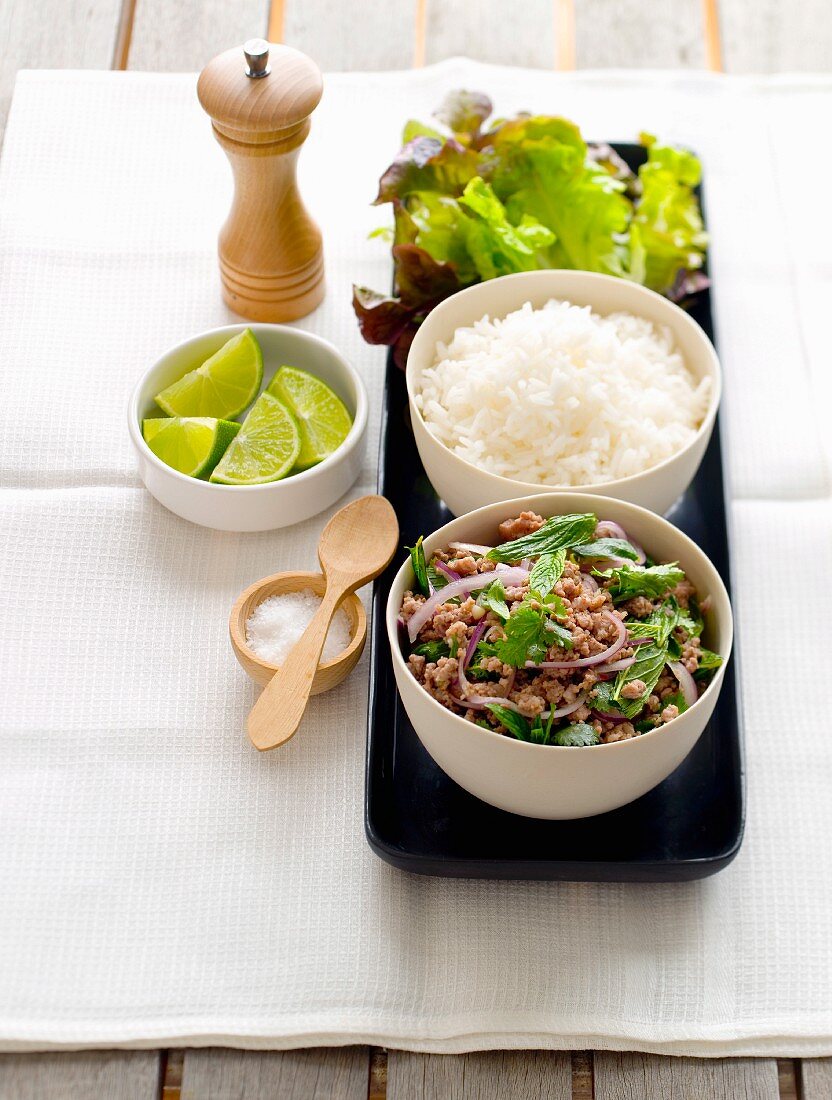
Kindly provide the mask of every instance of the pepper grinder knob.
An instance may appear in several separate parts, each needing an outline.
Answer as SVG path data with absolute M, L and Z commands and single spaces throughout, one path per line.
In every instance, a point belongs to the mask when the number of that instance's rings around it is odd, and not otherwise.
M 270 71 L 269 62 L 269 43 L 263 39 L 250 39 L 245 44 L 243 48 L 248 67 L 246 75 L 251 78 L 261 78 L 269 75 Z
M 224 300 L 234 311 L 254 321 L 283 322 L 302 318 L 319 304 L 325 292 L 321 233 L 303 204 L 296 181 L 296 162 L 310 128 L 310 116 L 320 100 L 323 88 L 320 70 L 310 58 L 293 48 L 253 39 L 212 59 L 200 75 L 197 87 L 198 100 L 212 120 L 214 135 L 230 160 L 236 187 L 229 215 L 219 234 L 219 260 Z

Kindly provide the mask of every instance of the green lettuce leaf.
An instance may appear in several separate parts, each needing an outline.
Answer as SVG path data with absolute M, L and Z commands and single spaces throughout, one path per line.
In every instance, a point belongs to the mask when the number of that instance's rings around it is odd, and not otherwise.
M 480 277 L 485 280 L 516 272 L 535 270 L 545 265 L 540 261 L 544 249 L 554 241 L 554 234 L 530 216 L 524 215 L 516 226 L 507 219 L 506 210 L 492 189 L 481 177 L 477 176 L 468 182 L 459 201 L 475 215 L 464 222 L 465 245 Z
M 459 194 L 469 179 L 477 174 L 478 158 L 474 152 L 465 148 L 454 140 L 445 140 L 421 135 L 414 138 L 403 147 L 380 179 L 378 193 L 374 201 L 376 205 L 398 200 L 415 191 L 433 191 L 453 195 Z
M 677 296 L 679 283 L 703 267 L 707 242 L 698 201 L 694 189 L 700 183 L 701 171 L 699 160 L 688 151 L 658 144 L 651 135 L 642 135 L 642 141 L 648 148 L 648 160 L 639 170 L 642 193 L 637 203 L 630 228 L 630 275 L 637 281 L 659 292 L 673 297 Z
M 556 239 L 548 253 L 546 266 L 579 269 L 624 276 L 626 268 L 626 250 L 621 238 L 627 230 L 631 212 L 630 204 L 623 193 L 625 185 L 588 156 L 588 151 L 577 127 L 563 119 L 538 116 L 518 119 L 502 125 L 494 136 L 495 163 L 489 179 L 513 222 L 529 215 L 552 231 Z
M 449 92 L 433 116 L 450 129 L 460 140 L 477 138 L 482 126 L 492 113 L 492 104 L 490 99 L 482 93 L 463 90 Z

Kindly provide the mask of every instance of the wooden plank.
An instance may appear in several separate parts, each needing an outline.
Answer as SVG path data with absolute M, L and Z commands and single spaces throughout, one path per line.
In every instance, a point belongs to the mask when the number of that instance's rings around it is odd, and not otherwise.
M 168 0 L 137 0 L 127 65 L 131 69 L 158 71 L 198 71 L 215 55 L 250 38 L 266 35 L 268 21 L 268 8 L 265 0 L 191 0 L 172 3 Z
M 698 0 L 593 0 L 579 0 L 576 12 L 576 55 L 578 68 L 703 68 L 706 63 L 701 4 Z
M 157 1100 L 161 1085 L 161 1054 L 157 1051 L 89 1051 L 91 1052 L 20 1054 L 0 1055 L 0 1100 L 89 1100 L 94 1096 L 110 1100 Z
M 832 22 L 828 0 L 802 0 L 797 4 L 784 3 L 780 0 L 720 0 L 719 10 L 725 70 L 734 73 L 799 71 L 829 72 L 832 67 Z
M 365 1047 L 343 1047 L 339 1048 L 267 1052 L 209 1048 L 186 1051 L 180 1093 L 181 1100 L 328 1100 L 367 1100 L 369 1076 L 369 1050 Z
M 553 0 L 525 0 L 508 24 L 506 0 L 479 0 L 475 4 L 467 0 L 427 0 L 426 59 L 429 64 L 452 56 L 463 55 L 477 60 L 508 65 L 535 67 L 552 69 L 555 57 L 554 12 Z
M 597 1052 L 594 1059 L 595 1100 L 668 1100 L 701 1100 L 706 1097 L 729 1097 L 733 1100 L 779 1100 L 777 1062 L 773 1059 L 700 1059 L 663 1057 L 650 1055 Z
M 492 1100 L 497 1097 L 502 1100 L 571 1100 L 572 1094 L 570 1054 L 541 1051 L 507 1051 L 453 1055 L 427 1055 L 391 1050 L 388 1055 L 387 1086 L 387 1100 Z
M 285 42 L 309 54 L 324 71 L 407 69 L 412 66 L 414 51 L 414 35 L 417 0 L 361 0 L 360 6 L 337 0 L 285 0 L 283 20 Z
M 90 0 L 83 4 L 68 4 L 60 0 L 6 0 L 0 7 L 0 139 L 4 129 L 16 73 L 19 68 L 109 68 L 112 57 L 119 23 L 121 0 Z M 47 33 L 53 27 L 55 33 Z
M 800 1065 L 802 1088 L 799 1093 L 803 1100 L 829 1100 L 832 1095 L 832 1058 L 824 1059 L 804 1059 Z

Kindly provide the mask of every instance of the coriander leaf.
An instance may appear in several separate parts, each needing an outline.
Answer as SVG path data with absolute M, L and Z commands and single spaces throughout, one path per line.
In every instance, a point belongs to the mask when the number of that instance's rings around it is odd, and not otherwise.
M 506 601 L 506 595 L 502 581 L 498 578 L 482 591 L 477 602 L 482 606 L 494 612 L 503 622 L 509 618 L 510 611 Z
M 600 740 L 599 736 L 594 727 L 585 722 L 577 722 L 557 730 L 554 735 L 554 743 L 559 746 L 570 747 L 586 747 L 598 744 Z
M 430 589 L 428 581 L 427 569 L 423 545 L 423 537 L 420 536 L 413 547 L 405 547 L 408 551 L 410 556 L 416 582 L 419 591 L 426 597 L 430 595 Z
M 557 644 L 560 648 L 572 649 L 574 642 L 571 632 L 560 624 L 548 619 L 545 625 L 545 630 L 550 637 L 548 644 Z
M 474 724 L 479 726 L 488 730 L 493 730 L 490 724 L 487 720 L 480 718 L 474 719 Z
M 536 557 L 584 543 L 593 533 L 598 522 L 595 514 L 574 514 L 551 517 L 536 531 L 492 548 L 485 557 L 498 562 L 517 562 L 526 557 Z
M 563 599 L 555 593 L 549 593 L 540 600 L 548 613 L 560 619 L 566 619 L 569 613 Z
M 616 715 L 621 713 L 613 699 L 614 689 L 615 686 L 613 681 L 599 681 L 593 686 L 588 700 L 592 709 L 604 714 L 608 713 Z
M 723 658 L 718 654 L 705 648 L 702 648 L 699 659 L 699 669 L 717 669 L 723 662 Z
M 573 552 L 582 557 L 595 557 L 599 558 L 616 557 L 622 557 L 635 561 L 638 557 L 638 552 L 628 541 L 616 538 L 602 538 L 586 544 L 573 547 Z
M 667 648 L 651 643 L 638 647 L 635 663 L 620 671 L 616 677 L 612 699 L 619 712 L 629 719 L 635 717 L 642 710 L 659 679 L 668 657 Z M 621 694 L 623 687 L 637 680 L 644 683 L 644 690 L 636 699 L 623 698 Z
M 514 608 L 505 625 L 505 638 L 495 642 L 495 654 L 503 663 L 521 669 L 528 660 L 537 663 L 544 659 L 551 635 L 546 625 L 547 621 L 545 614 L 524 603 Z
M 492 712 L 501 724 L 518 740 L 530 741 L 530 724 L 523 716 L 504 706 L 497 704 L 486 704 L 488 710 Z
M 566 548 L 561 548 L 553 552 L 541 554 L 531 571 L 529 579 L 529 589 L 535 592 L 541 600 L 550 593 L 562 575 L 566 559 Z
M 697 669 L 693 675 L 695 680 L 700 681 L 710 679 L 714 672 L 723 662 L 723 658 L 716 653 L 707 649 L 702 648 L 699 658 L 699 664 Z
M 670 705 L 675 705 L 681 715 L 688 708 L 688 704 L 682 692 L 680 692 L 664 697 L 661 701 L 662 709 Z
M 450 648 L 444 641 L 436 640 L 422 643 L 414 647 L 411 652 L 425 657 L 428 663 L 435 663 L 441 657 L 450 655 Z
M 647 567 L 626 563 L 627 564 L 604 571 L 593 570 L 595 575 L 612 581 L 608 589 L 614 602 L 620 602 L 640 595 L 650 598 L 660 597 L 669 590 L 675 588 L 685 577 L 684 572 L 678 567 L 678 563 L 670 563 Z

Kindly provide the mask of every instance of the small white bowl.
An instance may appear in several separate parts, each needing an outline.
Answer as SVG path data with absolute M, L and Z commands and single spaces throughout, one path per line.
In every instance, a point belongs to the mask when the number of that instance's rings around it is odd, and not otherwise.
M 171 348 L 143 375 L 131 397 L 128 411 L 129 431 L 138 459 L 140 477 L 151 494 L 165 507 L 186 520 L 217 530 L 244 532 L 264 531 L 298 523 L 328 508 L 349 490 L 360 474 L 365 450 L 368 404 L 365 386 L 355 370 L 332 344 L 318 336 L 294 327 L 254 323 L 220 327 L 195 336 Z M 207 359 L 227 341 L 247 327 L 251 329 L 261 345 L 264 363 L 263 389 L 281 365 L 292 365 L 318 376 L 339 395 L 353 419 L 353 425 L 342 446 L 317 466 L 275 482 L 251 486 L 225 486 L 189 477 L 167 466 L 149 449 L 142 436 L 142 419 L 160 413 L 153 396 Z
M 635 283 L 608 275 L 568 270 L 543 270 L 509 275 L 474 285 L 448 298 L 432 310 L 418 330 L 408 354 L 406 377 L 413 432 L 422 463 L 439 496 L 456 515 L 499 501 L 534 492 L 557 490 L 612 496 L 663 514 L 688 487 L 699 465 L 711 434 L 720 400 L 722 384 L 720 366 L 714 348 L 701 328 L 688 314 L 667 299 Z M 578 486 L 542 485 L 506 478 L 489 472 L 457 456 L 430 432 L 415 402 L 422 371 L 435 363 L 437 342 L 449 343 L 457 328 L 470 325 L 486 315 L 499 319 L 529 302 L 537 309 L 553 298 L 589 307 L 603 315 L 623 310 L 669 328 L 691 374 L 698 381 L 704 377 L 711 378 L 710 405 L 699 430 L 687 446 L 665 461 L 637 475 L 596 484 Z
M 656 514 L 626 502 L 591 495 L 561 492 L 539 494 L 512 501 L 495 503 L 453 521 L 424 539 L 426 556 L 454 540 L 495 544 L 499 522 L 530 508 L 543 516 L 594 511 L 600 517 L 620 523 L 657 561 L 678 561 L 701 596 L 711 596 L 712 606 L 706 615 L 705 644 L 725 658 L 701 698 L 670 723 L 632 739 L 589 747 L 571 748 L 528 743 L 487 730 L 455 714 L 436 701 L 411 674 L 401 650 L 397 622 L 403 595 L 414 583 L 410 561 L 403 564 L 393 580 L 385 613 L 395 677 L 403 705 L 422 743 L 439 766 L 460 786 L 485 802 L 512 813 L 540 819 L 568 819 L 586 817 L 610 811 L 636 799 L 668 777 L 690 752 L 708 723 L 720 692 L 733 640 L 733 615 L 725 586 L 711 561 L 686 535 Z

